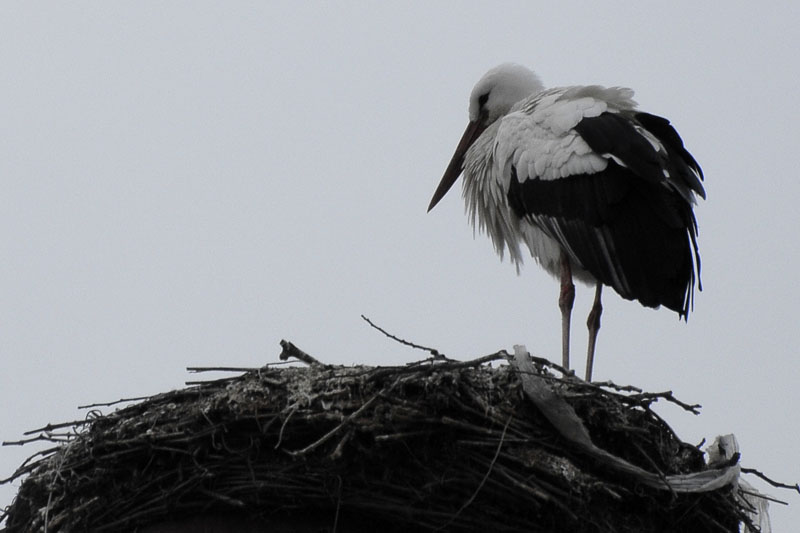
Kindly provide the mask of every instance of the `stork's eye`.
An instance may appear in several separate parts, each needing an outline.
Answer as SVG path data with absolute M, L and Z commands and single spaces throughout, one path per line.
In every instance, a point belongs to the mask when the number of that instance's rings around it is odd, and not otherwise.
M 479 106 L 482 109 L 488 100 L 489 96 L 489 92 L 488 92 L 481 95 L 478 100 Z

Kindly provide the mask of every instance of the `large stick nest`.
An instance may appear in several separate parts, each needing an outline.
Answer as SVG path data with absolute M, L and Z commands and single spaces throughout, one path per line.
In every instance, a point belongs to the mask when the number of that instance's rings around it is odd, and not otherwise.
M 4 512 L 7 531 L 134 531 L 146 525 L 200 513 L 236 511 L 266 525 L 311 516 L 322 517 L 329 530 L 591 532 L 737 532 L 747 515 L 736 497 L 735 483 L 710 492 L 687 494 L 647 486 L 622 473 L 610 470 L 564 439 L 524 394 L 518 372 L 512 366 L 486 364 L 487 360 L 504 358 L 504 352 L 469 363 L 430 361 L 402 367 L 264 367 L 234 378 L 206 382 L 155 396 L 105 415 L 94 412 L 85 421 L 43 428 L 38 437 L 64 442 L 30 459 L 10 479 L 25 478 L 14 503 Z M 659 395 L 557 377 L 541 360 L 535 370 L 576 411 L 597 445 L 636 466 L 662 476 L 699 472 L 708 468 L 698 447 L 681 442 L 650 406 Z

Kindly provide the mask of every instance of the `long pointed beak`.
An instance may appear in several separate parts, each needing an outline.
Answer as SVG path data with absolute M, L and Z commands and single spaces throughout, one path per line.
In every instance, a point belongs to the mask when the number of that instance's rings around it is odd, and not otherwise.
M 482 123 L 484 121 L 480 120 L 470 121 L 435 192 L 428 207 L 428 213 L 441 200 L 457 180 L 462 173 L 465 154 L 468 149 L 477 139 L 486 128 Z

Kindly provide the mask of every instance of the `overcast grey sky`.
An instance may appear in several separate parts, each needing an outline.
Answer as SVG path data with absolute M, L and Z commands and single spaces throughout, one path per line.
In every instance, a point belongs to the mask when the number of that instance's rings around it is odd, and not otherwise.
M 797 440 L 800 429 L 799 289 L 794 269 L 800 260 L 797 163 L 799 71 L 796 45 L 800 11 L 798 2 L 725 2 L 723 11 L 698 2 L 638 2 L 386 3 L 195 2 L 0 3 L 0 251 L 0 404 L 0 440 L 17 440 L 26 429 L 85 416 L 77 405 L 160 392 L 183 386 L 186 365 L 256 366 L 275 360 L 283 337 L 328 363 L 398 364 L 424 356 L 381 337 L 358 317 L 362 313 L 396 334 L 463 359 L 524 343 L 536 355 L 560 359 L 558 283 L 529 262 L 518 277 L 510 263 L 500 263 L 485 235 L 474 239 L 456 189 L 429 215 L 425 209 L 467 121 L 467 101 L 472 86 L 487 69 L 503 61 L 518 61 L 535 69 L 547 85 L 599 83 L 634 87 L 642 109 L 671 118 L 705 171 L 708 200 L 697 207 L 704 288 L 686 325 L 668 310 L 652 311 L 607 292 L 594 376 L 657 391 L 671 389 L 683 400 L 705 406 L 699 418 L 668 407 L 660 410 L 685 441 L 696 443 L 732 431 L 740 441 L 743 463 L 789 483 L 800 480 Z M 771 506 L 775 531 L 789 531 L 800 522 L 800 496 L 769 489 L 792 507 Z M 592 290 L 579 286 L 573 349 L 581 368 Z M 4 477 L 37 448 L 0 448 L 0 477 Z M 0 505 L 8 505 L 17 487 L 0 487 Z

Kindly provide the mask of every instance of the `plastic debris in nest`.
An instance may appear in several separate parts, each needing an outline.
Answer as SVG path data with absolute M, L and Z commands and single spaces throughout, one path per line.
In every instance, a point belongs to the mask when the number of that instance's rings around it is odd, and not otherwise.
M 740 503 L 747 511 L 753 523 L 747 527 L 747 531 L 757 531 L 761 533 L 772 533 L 771 524 L 768 512 L 768 500 L 773 499 L 762 494 L 747 482 L 737 476 L 732 482 L 737 489 L 736 494 Z M 738 460 L 740 452 L 738 443 L 733 433 L 728 435 L 718 436 L 711 445 L 707 447 L 708 464 L 712 467 L 729 464 L 734 460 Z

